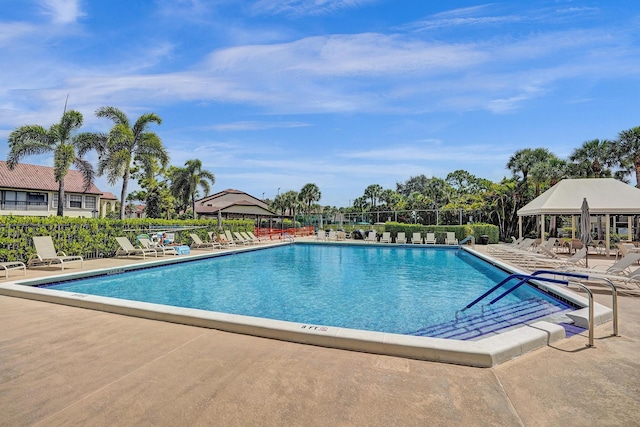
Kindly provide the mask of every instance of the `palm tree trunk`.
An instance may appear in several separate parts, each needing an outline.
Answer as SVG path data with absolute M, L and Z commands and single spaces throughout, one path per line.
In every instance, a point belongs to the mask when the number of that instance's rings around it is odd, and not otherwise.
M 64 179 L 61 179 L 59 183 L 58 197 L 57 216 L 64 216 L 65 193 L 64 184 Z
M 120 218 L 121 220 L 125 218 L 126 199 L 127 191 L 129 176 L 129 168 L 127 168 L 123 177 L 123 181 L 121 193 L 121 203 Z

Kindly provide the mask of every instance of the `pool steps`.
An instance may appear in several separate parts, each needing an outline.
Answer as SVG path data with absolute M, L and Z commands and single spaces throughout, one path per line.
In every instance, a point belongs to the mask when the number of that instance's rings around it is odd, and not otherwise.
M 534 320 L 564 311 L 567 309 L 540 298 L 531 298 L 526 300 L 496 308 L 490 308 L 482 313 L 462 316 L 456 320 L 450 321 L 424 328 L 408 334 L 409 335 L 451 339 L 470 340 L 502 331 L 509 328 L 527 323 Z

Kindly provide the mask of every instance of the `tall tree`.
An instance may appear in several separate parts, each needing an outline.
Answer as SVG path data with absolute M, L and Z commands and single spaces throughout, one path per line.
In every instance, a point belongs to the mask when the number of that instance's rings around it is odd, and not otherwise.
M 209 171 L 202 169 L 202 162 L 198 159 L 185 161 L 185 168 L 174 168 L 171 177 L 172 182 L 171 187 L 172 193 L 176 199 L 180 200 L 184 206 L 191 205 L 194 219 L 196 218 L 195 201 L 198 188 L 202 189 L 204 194 L 208 195 L 210 191 L 210 186 L 215 184 L 215 175 Z
M 551 154 L 548 149 L 542 148 L 533 149 L 527 148 L 515 152 L 513 156 L 511 156 L 507 163 L 506 167 L 511 170 L 514 176 L 517 177 L 522 176 L 522 182 L 526 183 L 530 172 L 536 163 L 543 162 L 547 160 Z
M 569 157 L 569 160 L 578 164 L 587 171 L 587 176 L 592 176 L 599 179 L 602 175 L 611 176 L 611 171 L 606 169 L 614 164 L 615 155 L 613 151 L 614 143 L 608 140 L 604 140 L 594 139 L 583 143 L 580 147 L 575 149 Z
M 377 206 L 377 202 L 380 197 L 381 196 L 383 191 L 383 187 L 377 184 L 372 184 L 367 187 L 364 191 L 364 195 L 365 197 L 370 199 L 371 201 L 371 207 L 374 208 Z
M 132 127 L 127 116 L 120 109 L 108 106 L 97 109 L 96 113 L 98 117 L 111 119 L 114 123 L 104 143 L 99 147 L 98 174 L 103 175 L 106 171 L 108 182 L 112 185 L 122 178 L 121 203 L 120 219 L 124 219 L 125 213 L 125 203 L 131 168 L 134 162 L 140 163 L 144 169 L 150 169 L 149 163 L 157 161 L 165 168 L 169 160 L 169 156 L 158 135 L 148 130 L 150 123 L 161 124 L 161 118 L 153 113 L 144 114 L 138 118 Z
M 299 198 L 305 203 L 307 211 L 307 215 L 310 220 L 310 213 L 311 207 L 313 202 L 318 202 L 321 198 L 321 193 L 317 185 L 313 183 L 308 183 L 300 190 L 299 194 Z
M 92 165 L 82 158 L 93 145 L 93 141 L 98 139 L 100 135 L 87 133 L 75 134 L 83 122 L 82 114 L 73 110 L 64 112 L 59 123 L 52 125 L 48 130 L 39 125 L 26 125 L 18 128 L 10 133 L 8 140 L 10 149 L 7 158 L 7 166 L 12 171 L 24 156 L 53 153 L 54 159 L 54 174 L 55 180 L 58 184 L 58 197 L 57 216 L 64 216 L 65 194 L 64 180 L 72 164 L 82 173 L 86 191 L 92 185 L 95 174 Z
M 636 181 L 636 187 L 640 188 L 640 126 L 620 132 L 614 148 L 616 154 L 616 158 L 622 168 L 631 173 L 635 173 Z

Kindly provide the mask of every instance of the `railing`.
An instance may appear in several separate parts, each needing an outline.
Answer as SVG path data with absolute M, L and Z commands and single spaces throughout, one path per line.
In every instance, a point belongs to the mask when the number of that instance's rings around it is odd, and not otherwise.
M 461 247 L 463 244 L 469 242 L 467 241 L 471 241 L 471 245 L 474 246 L 475 246 L 475 238 L 473 235 L 469 235 L 459 242 L 458 246 Z
M 512 274 L 500 282 L 461 310 L 461 312 L 473 306 L 496 290 L 501 286 L 514 279 L 520 279 L 519 282 L 489 302 L 492 305 L 530 280 L 534 280 L 565 285 L 569 285 L 569 281 L 565 280 L 554 279 L 546 277 L 541 277 L 541 275 L 556 275 L 573 278 L 588 280 L 600 280 L 608 284 L 612 290 L 613 331 L 613 336 L 618 336 L 617 288 L 609 279 L 597 276 L 593 277 L 583 274 L 574 273 L 549 270 L 537 270 L 530 275 L 522 274 Z M 589 326 L 588 347 L 594 347 L 594 301 L 592 291 L 582 283 L 573 281 L 573 284 L 582 288 L 588 294 L 588 314 L 589 318 L 588 323 Z
M 0 209 L 5 210 L 17 210 L 26 211 L 33 210 L 42 211 L 48 209 L 48 202 L 40 202 L 18 201 L 5 201 L 0 204 Z
M 304 226 L 306 227 L 290 228 L 286 229 L 272 228 L 254 228 L 254 234 L 258 237 L 264 237 L 268 236 L 271 240 L 282 239 L 285 234 L 296 237 L 299 236 L 309 236 L 314 234 L 313 226 Z
M 295 238 L 286 232 L 285 232 L 283 233 L 282 234 L 282 239 L 285 239 L 292 243 L 296 242 L 295 241 Z

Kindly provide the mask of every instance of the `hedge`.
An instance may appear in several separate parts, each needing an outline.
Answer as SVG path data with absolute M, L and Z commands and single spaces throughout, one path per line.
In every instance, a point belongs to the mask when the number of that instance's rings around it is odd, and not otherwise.
M 218 220 L 192 220 L 135 219 L 117 220 L 105 219 L 60 217 L 54 216 L 45 217 L 1 216 L 0 221 L 0 260 L 9 261 L 26 261 L 35 251 L 32 241 L 32 236 L 47 235 L 52 237 L 56 249 L 70 255 L 81 255 L 87 259 L 114 256 L 119 246 L 113 237 L 126 236 L 134 245 L 138 235 L 156 230 L 185 227 L 202 227 L 175 232 L 175 238 L 177 242 L 191 243 L 189 233 L 195 233 L 205 241 L 209 239 L 207 231 L 218 231 Z M 223 228 L 233 231 L 254 231 L 254 220 L 223 220 Z
M 447 232 L 454 232 L 459 242 L 472 234 L 477 242 L 482 235 L 487 235 L 489 238 L 489 243 L 498 243 L 499 239 L 499 231 L 497 226 L 489 224 L 478 223 L 463 225 L 454 225 L 440 226 L 432 225 L 410 224 L 394 222 L 386 222 L 384 231 L 391 232 L 394 240 L 398 232 L 404 232 L 409 239 L 415 232 L 420 232 L 424 238 L 427 232 L 435 234 L 438 243 L 443 243 Z

